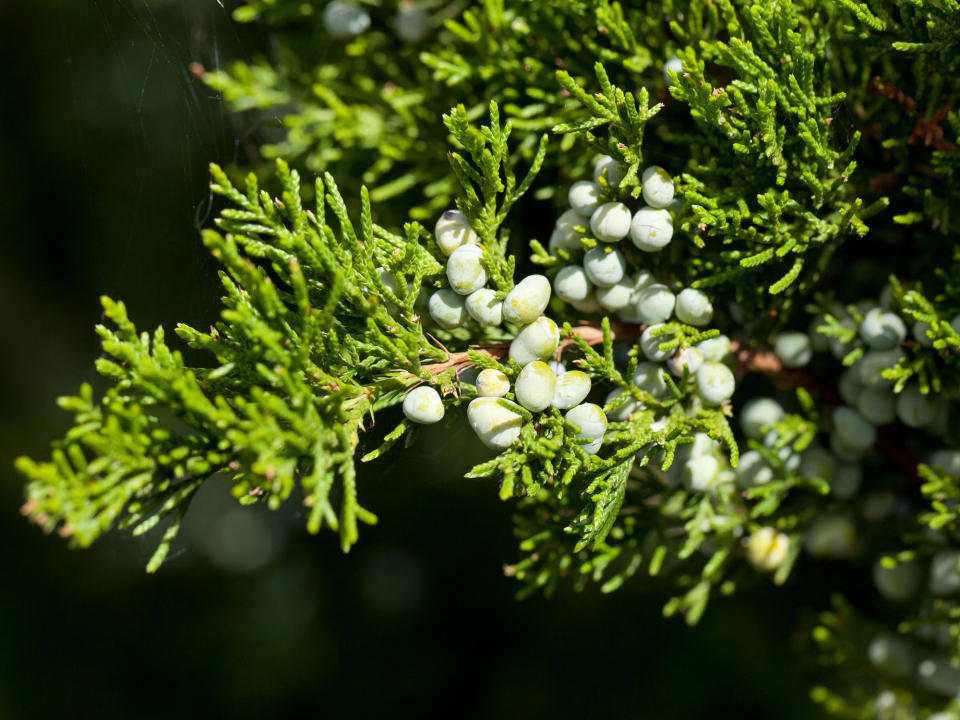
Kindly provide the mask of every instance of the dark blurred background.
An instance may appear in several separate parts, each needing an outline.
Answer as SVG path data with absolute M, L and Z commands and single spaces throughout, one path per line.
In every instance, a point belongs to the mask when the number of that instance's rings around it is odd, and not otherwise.
M 806 697 L 812 677 L 795 652 L 796 641 L 808 631 L 802 609 L 823 605 L 824 596 L 801 580 L 791 592 L 763 589 L 715 602 L 697 629 L 661 617 L 662 591 L 640 577 L 616 594 L 562 592 L 552 599 L 515 600 L 518 583 L 503 576 L 502 565 L 516 559 L 507 506 L 486 482 L 461 479 L 480 451 L 464 435 L 441 429 L 423 435 L 413 450 L 361 469 L 361 500 L 381 518 L 349 556 L 341 555 L 334 535 L 308 536 L 295 506 L 278 512 L 236 506 L 223 482 L 213 480 L 199 496 L 170 558 L 155 577 L 142 570 L 156 539 L 113 534 L 88 551 L 73 551 L 19 517 L 23 481 L 11 471 L 15 455 L 46 456 L 49 441 L 67 429 L 69 417 L 55 408 L 55 398 L 95 379 L 100 294 L 124 299 L 141 329 L 183 321 L 203 327 L 219 312 L 215 265 L 198 242 L 198 230 L 210 219 L 205 164 L 246 160 L 264 126 L 225 114 L 221 102 L 189 72 L 193 61 L 209 68 L 269 47 L 254 28 L 237 28 L 216 0 L 31 0 L 0 5 L 0 412 L 0 718 L 251 718 L 354 714 L 360 716 L 695 718 L 811 718 L 817 713 Z

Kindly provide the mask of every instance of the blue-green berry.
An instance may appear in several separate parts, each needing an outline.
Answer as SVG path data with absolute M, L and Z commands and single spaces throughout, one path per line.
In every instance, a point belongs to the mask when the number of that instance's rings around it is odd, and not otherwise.
M 587 299 L 593 289 L 593 285 L 583 268 L 579 265 L 567 265 L 558 272 L 553 281 L 553 290 L 560 298 L 570 303 L 581 302 Z
M 709 323 L 713 315 L 713 306 L 708 296 L 701 291 L 693 288 L 686 288 L 677 295 L 675 313 L 680 321 L 693 326 L 703 326 Z
M 745 403 L 739 414 L 740 425 L 747 437 L 758 440 L 763 437 L 767 429 L 781 420 L 785 417 L 785 411 L 777 401 L 771 398 L 758 397 L 751 399 Z
M 324 27 L 331 36 L 344 38 L 358 35 L 366 31 L 370 26 L 370 17 L 365 8 L 357 3 L 346 0 L 333 0 L 324 7 L 323 18 Z
M 643 207 L 634 214 L 631 223 L 630 235 L 635 246 L 643 252 L 659 252 L 671 241 L 673 233 L 673 218 L 669 211 L 661 208 Z
M 901 422 L 912 428 L 921 428 L 930 425 L 937 417 L 942 399 L 930 393 L 923 394 L 918 385 L 908 385 L 896 398 L 896 413 Z
M 641 176 L 642 194 L 645 202 L 652 208 L 666 208 L 674 199 L 674 183 L 669 173 L 660 166 L 650 166 L 645 169 Z
M 732 396 L 736 386 L 734 376 L 731 370 L 724 364 L 715 362 L 704 362 L 696 373 L 696 385 L 697 393 L 707 406 L 713 406 L 718 405 L 729 400 Z
M 630 230 L 632 217 L 629 209 L 625 204 L 618 202 L 609 202 L 598 206 L 591 216 L 590 221 L 590 227 L 595 239 L 605 243 L 615 243 L 626 237 Z
M 586 253 L 583 262 L 583 267 L 588 278 L 598 287 L 609 287 L 619 282 L 625 276 L 627 267 L 625 258 L 618 249 L 607 246 L 599 246 Z
M 850 407 L 842 406 L 835 409 L 832 414 L 835 435 L 846 447 L 856 451 L 862 451 L 871 447 L 876 439 L 876 428 L 861 413 Z
M 794 331 L 781 333 L 776 339 L 774 345 L 774 352 L 786 368 L 793 368 L 803 367 L 812 360 L 813 350 L 811 341 L 807 333 Z
M 669 334 L 655 334 L 665 325 L 662 323 L 650 325 L 642 332 L 640 342 L 641 351 L 647 359 L 656 362 L 664 362 L 672 353 L 672 349 L 661 349 L 661 344 L 669 342 L 674 338 Z
M 601 200 L 602 190 L 597 183 L 589 181 L 578 181 L 571 186 L 568 192 L 568 201 L 571 208 L 581 216 L 588 219 L 600 204 Z
M 665 284 L 655 283 L 644 288 L 638 295 L 636 308 L 639 316 L 646 324 L 654 324 L 664 322 L 669 319 L 675 309 L 676 297 Z
M 897 314 L 879 308 L 875 308 L 866 313 L 860 326 L 860 336 L 868 346 L 880 350 L 886 350 L 891 349 L 903 342 L 907 334 L 907 329 L 905 323 Z

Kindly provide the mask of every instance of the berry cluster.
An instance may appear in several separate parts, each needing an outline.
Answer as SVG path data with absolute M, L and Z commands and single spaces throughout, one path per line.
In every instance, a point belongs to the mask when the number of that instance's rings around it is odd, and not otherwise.
M 642 195 L 647 204 L 633 213 L 623 202 L 600 202 L 606 190 L 618 186 L 624 175 L 623 168 L 610 157 L 602 155 L 595 164 L 593 180 L 573 183 L 568 194 L 570 208 L 559 217 L 550 239 L 550 251 L 562 250 L 564 256 L 572 260 L 583 254 L 580 264 L 566 264 L 554 275 L 553 286 L 557 296 L 584 313 L 601 309 L 616 313 L 621 322 L 646 325 L 640 340 L 640 349 L 650 363 L 665 362 L 672 375 L 679 377 L 686 372 L 696 378 L 697 392 L 705 405 L 720 405 L 732 396 L 735 385 L 733 374 L 723 361 L 729 352 L 729 340 L 723 336 L 706 340 L 693 347 L 681 346 L 673 351 L 661 348 L 670 338 L 666 325 L 674 315 L 679 322 L 696 327 L 707 326 L 713 317 L 713 307 L 708 295 L 689 286 L 676 293 L 666 284 L 658 281 L 649 270 L 640 268 L 630 275 L 626 256 L 617 244 L 629 235 L 635 247 L 646 253 L 658 253 L 672 240 L 673 220 L 670 207 L 675 205 L 673 180 L 667 172 L 658 166 L 647 167 L 642 174 Z M 591 237 L 600 242 L 590 249 L 585 248 Z M 583 224 L 589 216 L 589 231 Z
M 331 36 L 339 38 L 348 38 L 363 34 L 371 27 L 371 16 L 364 6 L 350 0 L 333 0 L 325 6 L 323 13 L 324 28 Z M 417 7 L 411 2 L 402 2 L 391 23 L 396 35 L 405 42 L 418 42 L 429 32 L 431 24 L 430 14 L 425 10 Z
M 567 195 L 572 207 L 560 216 L 550 240 L 551 249 L 562 248 L 562 257 L 571 258 L 583 251 L 582 264 L 566 264 L 553 276 L 552 289 L 560 299 L 581 311 L 601 308 L 616 313 L 624 323 L 644 325 L 637 348 L 647 360 L 635 365 L 634 385 L 658 402 L 670 394 L 666 371 L 678 378 L 689 377 L 697 391 L 694 407 L 722 405 L 731 398 L 736 384 L 728 364 L 730 341 L 724 335 L 664 350 L 672 338 L 668 324 L 672 318 L 698 329 L 712 321 L 713 305 L 705 293 L 689 287 L 675 292 L 643 268 L 630 276 L 625 255 L 616 245 L 630 235 L 635 246 L 647 253 L 660 251 L 672 239 L 673 221 L 669 206 L 674 203 L 673 179 L 661 167 L 648 167 L 642 174 L 642 192 L 647 205 L 633 213 L 623 202 L 600 202 L 623 177 L 622 166 L 606 155 L 596 162 L 593 182 L 575 182 Z M 510 406 L 512 399 L 529 412 L 541 412 L 551 407 L 566 411 L 566 419 L 579 429 L 583 449 L 592 455 L 600 450 L 608 417 L 598 405 L 584 402 L 591 388 L 591 378 L 581 370 L 566 372 L 558 353 L 560 334 L 557 324 L 544 314 L 551 297 L 551 280 L 537 273 L 521 279 L 505 297 L 488 287 L 483 248 L 466 215 L 452 208 L 439 217 L 435 227 L 436 244 L 445 255 L 448 287 L 435 290 L 427 302 L 430 318 L 442 329 L 451 330 L 472 321 L 493 328 L 505 322 L 520 327 L 510 343 L 508 357 L 520 367 L 510 400 L 510 379 L 498 369 L 484 370 L 477 379 L 477 396 L 468 407 L 468 420 L 484 444 L 502 450 L 518 440 L 523 420 L 520 412 Z M 691 452 L 682 465 L 693 487 L 704 491 L 715 483 L 717 472 L 710 473 L 711 461 L 718 472 L 722 463 L 719 444 L 703 435 L 710 452 Z M 421 386 L 408 395 L 403 406 L 408 419 L 421 423 L 436 422 L 443 417 L 443 404 L 436 390 Z M 625 422 L 643 405 L 635 398 L 616 399 L 625 389 L 617 388 L 606 397 L 615 421 Z M 581 225 L 589 217 L 589 229 Z
M 656 278 L 657 264 L 642 259 L 665 248 L 673 238 L 674 180 L 658 166 L 643 170 L 641 191 L 646 204 L 635 211 L 615 198 L 625 169 L 606 155 L 596 162 L 593 181 L 574 182 L 568 195 L 570 207 L 558 218 L 549 241 L 551 257 L 546 273 L 525 276 L 506 294 L 487 286 L 489 265 L 475 230 L 460 210 L 445 211 L 434 228 L 437 245 L 446 258 L 446 284 L 427 300 L 430 318 L 442 329 L 451 330 L 472 322 L 491 328 L 504 328 L 511 339 L 504 364 L 485 368 L 475 376 L 466 418 L 484 445 L 500 452 L 519 442 L 524 424 L 544 413 L 562 411 L 576 443 L 588 454 L 599 454 L 605 440 L 615 444 L 625 434 L 663 431 L 679 410 L 692 419 L 701 408 L 728 407 L 736 385 L 731 338 L 705 329 L 715 319 L 712 299 L 701 290 Z M 878 300 L 828 307 L 806 331 L 781 331 L 770 342 L 778 366 L 798 375 L 801 386 L 821 375 L 806 370 L 820 352 L 830 351 L 848 367 L 839 377 L 841 403 L 827 404 L 829 439 L 819 443 L 815 429 L 801 442 L 801 415 L 792 415 L 773 397 L 754 397 L 741 406 L 737 415 L 744 450 L 733 468 L 717 436 L 698 430 L 675 448 L 669 464 L 661 435 L 649 456 L 666 470 L 653 472 L 671 490 L 714 499 L 712 524 L 723 525 L 741 539 L 744 557 L 760 572 L 784 574 L 801 550 L 816 558 L 850 559 L 862 548 L 858 519 L 877 524 L 895 512 L 895 495 L 875 487 L 860 495 L 866 473 L 874 466 L 879 428 L 893 421 L 942 439 L 950 404 L 912 376 L 897 380 L 896 366 L 916 352 L 929 352 L 935 333 L 921 323 L 914 324 L 912 341 L 908 336 L 909 324 L 889 289 Z M 572 361 L 580 368 L 566 371 L 558 324 L 544 312 L 564 317 L 564 303 L 579 313 L 615 313 L 623 328 L 635 327 L 635 336 L 614 346 L 615 367 L 624 379 L 601 400 L 589 401 L 598 383 L 612 378 L 578 357 Z M 918 559 L 890 568 L 877 561 L 873 578 L 882 597 L 900 602 L 915 596 L 926 572 L 933 597 L 960 589 L 960 553 L 942 551 L 924 568 Z M 744 498 L 760 498 L 773 487 L 812 486 L 829 495 L 831 507 L 792 526 L 734 521 Z M 436 422 L 444 416 L 444 402 L 434 388 L 421 385 L 408 393 L 403 404 L 407 418 L 418 423 Z M 934 692 L 945 672 L 935 657 L 913 649 L 918 685 Z M 960 475 L 960 452 L 941 449 L 928 458 L 931 466 Z M 870 657 L 889 652 L 879 639 Z M 727 315 L 736 322 L 740 309 L 732 304 Z M 960 316 L 950 324 L 960 329 Z
M 486 287 L 487 275 L 482 263 L 483 250 L 467 218 L 459 210 L 447 210 L 434 227 L 437 244 L 448 256 L 446 270 L 449 287 L 434 291 L 428 302 L 430 317 L 441 327 L 448 330 L 462 325 L 470 318 L 485 326 L 497 326 L 505 321 L 520 328 L 510 344 L 508 356 L 521 367 L 515 381 L 513 399 L 529 412 L 541 412 L 550 407 L 567 410 L 566 419 L 580 429 L 586 452 L 597 453 L 606 427 L 606 417 L 598 406 L 583 402 L 591 388 L 591 379 L 580 370 L 567 372 L 559 362 L 547 363 L 557 352 L 560 338 L 559 328 L 553 320 L 543 315 L 551 296 L 550 282 L 545 276 L 537 274 L 527 276 L 513 287 L 501 302 L 496 291 Z M 504 449 L 517 441 L 524 417 L 505 399 L 512 389 L 509 378 L 500 370 L 489 368 L 479 374 L 475 382 L 477 396 L 469 405 L 467 415 L 469 423 L 484 444 L 494 449 Z M 407 417 L 416 422 L 436 422 L 443 417 L 442 403 L 436 390 L 421 386 L 416 389 L 417 399 L 411 400 L 412 391 L 405 399 L 404 408 Z

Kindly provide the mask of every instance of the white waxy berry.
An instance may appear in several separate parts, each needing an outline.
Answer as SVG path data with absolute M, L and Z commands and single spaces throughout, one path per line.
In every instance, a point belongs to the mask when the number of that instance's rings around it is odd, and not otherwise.
M 440 327 L 448 330 L 460 326 L 466 321 L 467 315 L 465 304 L 465 298 L 452 290 L 445 288 L 436 291 L 430 297 L 428 304 L 428 309 L 430 316 Z
M 907 334 L 907 329 L 905 323 L 897 314 L 879 308 L 875 308 L 867 312 L 860 326 L 860 335 L 866 344 L 875 349 L 882 350 L 892 349 L 904 341 Z
M 883 371 L 897 366 L 903 356 L 899 350 L 870 350 L 856 363 L 858 378 L 862 385 L 870 387 L 893 387 L 894 381 L 883 377 Z
M 682 377 L 684 372 L 688 372 L 692 377 L 704 362 L 704 358 L 701 352 L 695 347 L 683 346 L 676 350 L 673 354 L 667 361 L 667 366 L 671 374 L 677 377 Z
M 607 155 L 601 155 L 595 163 L 593 173 L 594 181 L 599 184 L 600 179 L 606 172 L 606 178 L 610 187 L 617 188 L 624 177 L 626 173 L 626 166 Z
M 618 283 L 626 274 L 626 261 L 623 255 L 618 249 L 604 246 L 599 246 L 588 251 L 584 257 L 583 266 L 588 277 L 597 287 L 608 287 Z
M 499 450 L 504 449 L 514 444 L 519 438 L 523 420 L 519 413 L 501 405 L 502 399 L 493 397 L 478 397 L 471 401 L 467 409 L 468 422 L 481 441 L 488 447 Z
M 672 75 L 674 73 L 678 76 L 683 74 L 683 64 L 681 58 L 674 56 L 669 59 L 664 63 L 662 71 L 664 79 L 668 87 L 674 86 L 674 81 Z
M 908 385 L 896 398 L 896 413 L 901 422 L 912 428 L 921 428 L 930 425 L 936 418 L 940 408 L 939 398 L 929 393 L 923 394 L 918 385 Z
M 933 341 L 927 334 L 931 328 L 930 324 L 922 321 L 916 321 L 912 327 L 912 334 L 914 338 L 922 347 L 933 347 Z
M 960 477 L 960 451 L 946 448 L 933 451 L 930 455 L 928 464 L 931 467 L 947 474 L 952 477 Z
M 624 308 L 617 312 L 617 317 L 622 323 L 638 324 L 642 324 L 643 322 L 636 309 L 635 297 L 632 296 L 631 302 Z
M 629 420 L 630 416 L 639 409 L 640 405 L 635 398 L 629 396 L 610 412 L 609 417 L 615 421 L 622 422 Z M 606 395 L 604 403 L 606 407 L 610 406 L 613 401 L 626 391 L 622 388 L 616 388 Z
M 334 0 L 326 5 L 323 14 L 324 27 L 329 34 L 338 37 L 348 37 L 358 35 L 366 31 L 370 25 L 370 17 L 366 9 L 357 3 L 346 0 Z
M 595 292 L 595 296 L 602 308 L 611 312 L 617 312 L 629 307 L 633 296 L 634 287 L 632 278 L 628 276 L 611 286 L 603 288 L 598 288 Z
M 842 460 L 852 462 L 856 462 L 862 459 L 866 453 L 868 449 L 856 448 L 849 446 L 839 434 L 835 433 L 830 436 L 830 449 L 836 456 Z
M 589 454 L 595 454 L 600 448 L 607 424 L 606 416 L 600 407 L 592 403 L 583 403 L 567 411 L 564 418 L 569 422 L 578 426 L 580 430 L 576 437 L 580 439 L 588 439 L 592 442 L 580 446 Z
M 828 336 L 828 343 L 831 354 L 836 358 L 841 359 L 849 353 L 857 344 L 857 340 L 845 341 L 836 336 Z M 857 326 L 855 320 L 847 314 L 835 315 L 840 326 L 849 329 L 856 329 Z
M 807 333 L 794 331 L 782 333 L 776 338 L 773 350 L 785 367 L 792 368 L 801 367 L 809 363 L 812 358 L 813 352 L 811 341 Z
M 432 387 L 421 385 L 408 392 L 404 398 L 402 408 L 406 417 L 414 422 L 422 424 L 431 424 L 440 421 L 444 415 L 444 407 L 438 392 Z
M 600 199 L 602 191 L 598 183 L 588 181 L 578 181 L 571 186 L 568 192 L 568 201 L 571 208 L 581 216 L 585 218 L 589 218 L 600 204 Z
M 563 300 L 571 303 L 585 301 L 594 287 L 581 265 L 567 265 L 558 272 L 553 281 L 553 290 Z
M 642 172 L 641 181 L 643 198 L 647 205 L 654 208 L 666 208 L 674 199 L 674 182 L 669 173 L 660 166 L 649 166 Z
M 634 287 L 634 291 L 637 296 L 647 287 L 656 283 L 656 279 L 650 271 L 644 269 L 640 269 L 633 275 Z
M 859 490 L 862 480 L 863 471 L 861 465 L 857 462 L 840 461 L 835 467 L 830 490 L 832 496 L 841 499 L 848 499 L 854 496 Z
M 819 332 L 818 328 L 826 324 L 824 315 L 821 314 L 814 317 L 811 321 L 808 327 L 808 334 L 811 340 L 811 344 L 815 352 L 822 352 L 828 350 L 830 346 L 829 338 L 825 335 Z
M 465 305 L 469 315 L 482 325 L 489 326 L 499 326 L 503 319 L 503 303 L 496 299 L 496 291 L 488 288 L 480 288 L 466 297 Z
M 564 410 L 570 409 L 582 403 L 588 395 L 591 388 L 591 380 L 587 374 L 578 370 L 571 370 L 557 377 L 552 403 L 553 407 Z
M 510 390 L 510 382 L 507 376 L 501 371 L 494 368 L 488 368 L 481 371 L 476 378 L 475 385 L 478 396 L 483 397 L 505 397 Z
M 663 367 L 656 363 L 643 361 L 638 363 L 633 376 L 633 382 L 635 386 L 651 395 L 656 399 L 660 399 L 666 396 L 669 388 L 666 380 L 667 374 Z
M 693 288 L 686 288 L 677 295 L 675 311 L 677 318 L 684 323 L 695 326 L 702 326 L 709 323 L 713 315 L 713 306 L 708 296 L 701 291 Z
M 916 658 L 915 646 L 904 637 L 890 633 L 883 633 L 873 638 L 867 648 L 867 656 L 872 665 L 880 669 L 886 674 L 894 678 L 907 679 L 913 675 Z M 881 709 L 881 703 L 877 701 L 878 717 L 890 716 Z M 893 707 L 897 703 L 894 699 Z
M 586 453 L 592 455 L 598 453 L 602 446 L 603 438 L 602 436 L 580 445 L 580 448 Z
M 654 283 L 654 279 L 651 273 L 646 270 L 639 270 L 633 276 L 633 288 L 629 304 L 617 313 L 619 319 L 623 322 L 638 324 L 644 323 L 638 311 L 639 295 L 645 288 Z
M 570 304 L 580 312 L 584 314 L 597 313 L 602 309 L 593 292 L 591 292 L 583 301 L 571 301 Z
M 735 470 L 737 482 L 744 490 L 771 482 L 774 478 L 774 472 L 763 456 L 757 450 L 749 450 L 740 455 L 738 466 Z
M 878 299 L 879 306 L 885 310 L 894 310 L 897 304 L 892 285 L 886 284 L 882 289 Z
M 876 439 L 876 428 L 863 415 L 853 408 L 842 406 L 835 409 L 832 414 L 835 437 L 846 447 L 855 451 L 863 451 L 871 447 Z
M 478 239 L 466 216 L 461 211 L 454 209 L 449 209 L 442 214 L 435 225 L 435 236 L 438 244 L 445 254 L 449 255 L 460 246 L 477 243 Z
M 887 567 L 879 557 L 873 564 L 872 574 L 875 587 L 883 597 L 894 602 L 904 602 L 908 600 L 918 591 L 923 578 L 923 573 L 919 563 L 913 560 L 899 563 L 892 567 Z
M 820 447 L 809 447 L 800 453 L 798 471 L 801 477 L 808 479 L 821 479 L 828 483 L 832 482 L 836 467 L 836 460 L 830 452 Z
M 559 329 L 552 319 L 542 316 L 521 330 L 510 344 L 509 357 L 515 360 L 522 366 L 537 360 L 548 360 L 554 353 L 559 343 Z
M 566 367 L 563 362 L 556 360 L 551 360 L 548 364 L 557 376 L 558 378 L 562 375 L 568 372 Z
M 702 354 L 705 360 L 717 362 L 721 362 L 729 356 L 731 352 L 731 341 L 729 337 L 725 335 L 720 335 L 702 341 L 696 345 Z
M 704 362 L 696 374 L 696 385 L 698 394 L 706 405 L 718 405 L 730 399 L 734 392 L 736 385 L 733 373 L 725 364 L 714 362 Z
M 641 335 L 640 344 L 641 350 L 647 359 L 654 362 L 664 362 L 671 354 L 673 349 L 661 349 L 661 344 L 671 341 L 674 337 L 669 334 L 654 334 L 663 327 L 663 323 L 648 325 Z
M 618 202 L 609 202 L 601 205 L 591 214 L 590 227 L 595 238 L 601 242 L 610 243 L 618 242 L 627 236 L 631 227 L 631 214 L 629 209 L 625 204 Z
M 480 246 L 472 244 L 467 244 L 459 247 L 453 251 L 448 259 L 446 270 L 448 280 L 452 289 L 462 295 L 468 295 L 484 286 L 487 280 L 487 274 L 481 262 L 483 252 Z
M 560 215 L 556 222 L 549 241 L 549 248 L 551 252 L 559 248 L 572 252 L 583 250 L 581 239 L 586 236 L 584 232 L 577 230 L 576 227 L 586 227 L 587 221 L 573 209 L 569 209 Z
M 682 471 L 682 478 L 685 485 L 689 490 L 696 492 L 703 492 L 710 489 L 716 483 L 720 467 L 719 461 L 714 455 L 705 454 L 692 457 L 684 463 Z
M 942 551 L 933 556 L 930 566 L 929 588 L 932 594 L 940 596 L 956 594 L 960 589 L 960 552 L 954 551 Z
M 949 324 L 952 330 L 960 336 L 960 314 L 956 314 L 950 321 Z
M 517 284 L 507 295 L 503 303 L 503 317 L 507 322 L 524 325 L 531 323 L 539 317 L 548 305 L 551 293 L 551 282 L 543 275 L 535 274 L 526 277 Z
M 399 285 L 395 276 L 388 270 L 382 267 L 376 267 L 381 282 L 385 288 L 396 296 L 400 297 Z M 385 300 L 385 306 L 387 310 L 391 315 L 395 315 L 398 310 L 397 306 L 389 300 Z
M 800 453 L 795 452 L 791 444 L 780 445 L 780 434 L 777 429 L 771 429 L 765 433 L 762 441 L 764 446 L 776 454 L 783 462 L 786 469 L 790 471 L 798 471 L 801 461 Z
M 556 387 L 557 377 L 547 363 L 540 361 L 535 361 L 526 365 L 519 374 L 515 383 L 515 394 L 518 402 L 530 411 L 537 412 L 544 410 L 551 405 Z
M 751 563 L 758 569 L 765 572 L 770 572 L 778 568 L 788 555 L 790 546 L 789 537 L 783 533 L 777 532 L 773 527 L 762 527 L 752 533 L 746 544 L 748 557 Z
M 824 514 L 817 518 L 808 529 L 804 541 L 804 547 L 809 554 L 815 557 L 846 558 L 854 552 L 856 535 L 854 523 L 848 516 L 841 514 Z
M 785 416 L 785 412 L 780 403 L 771 398 L 757 397 L 746 402 L 739 413 L 739 419 L 741 427 L 748 438 L 759 440 L 771 426 L 782 420 Z
M 430 30 L 431 16 L 426 10 L 409 5 L 403 5 L 394 17 L 393 23 L 397 36 L 405 42 L 415 43 L 423 39 Z
M 376 267 L 380 280 L 386 288 L 395 295 L 399 296 L 399 285 L 394 275 L 388 270 L 382 267 Z
M 859 374 L 857 370 L 850 368 L 841 373 L 838 383 L 838 390 L 841 397 L 846 404 L 857 407 L 860 395 L 865 388 L 859 381 Z
M 661 323 L 669 319 L 675 309 L 676 297 L 665 284 L 656 283 L 646 287 L 638 293 L 637 304 L 637 312 L 642 321 L 648 324 Z
M 630 235 L 636 247 L 645 252 L 659 252 L 671 241 L 673 233 L 673 221 L 669 210 L 647 207 L 643 207 L 634 214 L 631 224 Z
M 876 425 L 882 425 L 892 422 L 896 417 L 896 402 L 894 396 L 888 388 L 863 388 L 858 395 L 855 405 L 863 416 Z
M 927 690 L 954 699 L 960 692 L 960 669 L 956 668 L 947 657 L 938 656 L 936 657 L 925 657 L 916 664 L 914 676 L 918 685 Z
M 699 432 L 694 434 L 694 439 L 693 443 L 681 446 L 681 450 L 686 449 L 688 453 L 688 457 L 698 457 L 704 455 L 711 455 L 719 457 L 721 449 L 721 445 L 706 433 Z

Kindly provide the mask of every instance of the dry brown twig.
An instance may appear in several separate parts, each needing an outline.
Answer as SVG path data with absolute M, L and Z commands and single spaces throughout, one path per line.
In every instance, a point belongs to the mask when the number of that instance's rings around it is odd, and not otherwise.
M 924 145 L 942 151 L 951 151 L 956 150 L 956 146 L 944 138 L 944 131 L 940 124 L 952 110 L 952 105 L 939 109 L 929 120 L 922 116 L 918 116 L 913 129 L 906 142 L 911 145 L 922 139 Z M 869 85 L 869 89 L 882 94 L 898 103 L 905 113 L 912 115 L 916 110 L 916 101 L 901 89 L 876 75 Z

